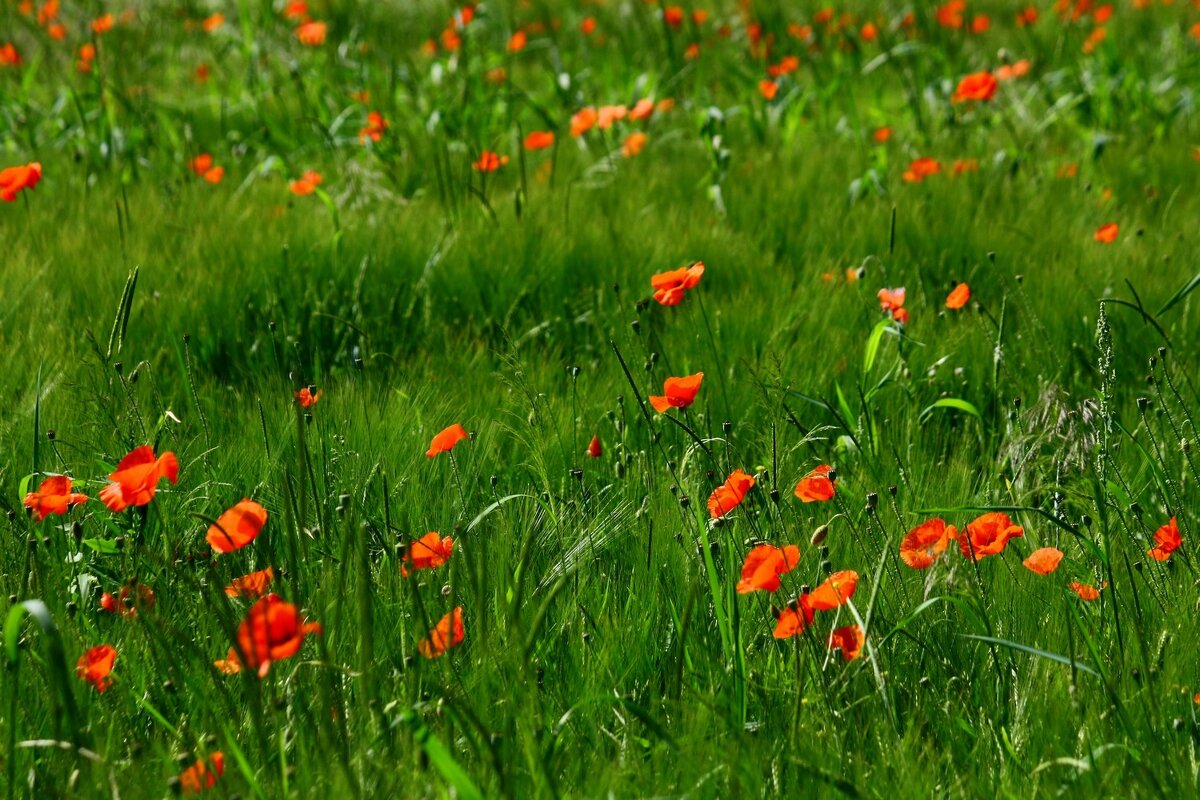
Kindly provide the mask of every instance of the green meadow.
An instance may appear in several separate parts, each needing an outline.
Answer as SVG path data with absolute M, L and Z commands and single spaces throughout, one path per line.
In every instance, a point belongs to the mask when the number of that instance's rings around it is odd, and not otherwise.
M 1191 553 L 1199 533 L 1200 297 L 1200 6 L 1181 0 L 922 3 L 656 2 L 341 2 L 0 2 L 0 506 L 0 589 L 5 600 L 0 708 L 0 779 L 5 797 L 294 798 L 1186 797 L 1200 791 L 1200 587 Z M 667 298 L 657 288 L 697 261 L 704 274 Z M 704 373 L 694 398 L 674 397 L 666 380 Z M 147 445 L 179 472 L 125 459 Z M 234 579 L 270 569 L 269 584 L 240 591 Z M 439 453 L 440 433 L 457 424 L 469 435 Z

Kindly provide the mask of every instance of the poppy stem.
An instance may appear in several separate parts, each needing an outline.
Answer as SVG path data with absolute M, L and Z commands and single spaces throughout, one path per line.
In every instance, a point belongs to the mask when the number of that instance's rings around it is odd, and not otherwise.
M 725 407 L 725 417 L 729 419 L 732 409 L 728 395 L 723 364 L 718 350 L 708 316 L 706 312 L 701 293 L 696 293 L 698 304 L 705 328 L 708 340 L 718 371 L 718 376 L 722 397 Z

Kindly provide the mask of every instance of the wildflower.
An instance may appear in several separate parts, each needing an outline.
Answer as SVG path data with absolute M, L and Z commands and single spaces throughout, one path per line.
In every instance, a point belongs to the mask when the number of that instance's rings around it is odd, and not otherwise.
M 555 141 L 555 134 L 550 131 L 535 131 L 526 136 L 523 143 L 524 149 L 528 151 L 533 151 L 545 149 L 552 147 Z
M 881 310 L 888 312 L 894 311 L 903 307 L 906 299 L 906 292 L 905 287 L 900 287 L 896 289 L 882 288 L 877 293 L 877 297 L 880 302 Z
M 24 506 L 30 510 L 36 522 L 41 522 L 50 514 L 65 515 L 69 508 L 86 503 L 90 498 L 83 494 L 72 492 L 72 479 L 65 475 L 55 475 L 44 479 L 35 491 L 27 493 L 23 502 Z
M 323 393 L 320 389 L 314 393 L 311 387 L 302 387 L 300 390 L 294 393 L 294 397 L 298 405 L 302 408 L 308 409 L 315 405 L 320 399 Z
M 1063 552 L 1053 547 L 1045 547 L 1034 551 L 1022 563 L 1029 570 L 1043 576 L 1053 573 L 1058 567 L 1064 556 Z
M 291 0 L 285 7 L 282 13 L 285 18 L 292 19 L 307 20 L 308 16 L 308 4 L 303 0 Z
M 486 173 L 494 172 L 504 165 L 508 163 L 508 156 L 500 156 L 495 152 L 484 150 L 479 157 L 472 165 L 477 172 Z
M 814 611 L 832 610 L 846 603 L 854 595 L 859 577 L 857 572 L 850 570 L 842 570 L 834 573 L 812 592 L 807 597 L 807 605 Z
M 971 29 L 973 34 L 980 35 L 990 29 L 991 25 L 990 18 L 986 15 L 977 15 L 972 20 Z
M 831 634 L 828 641 L 829 649 L 840 649 L 844 660 L 850 661 L 860 657 L 862 649 L 865 643 L 865 637 L 859 625 L 851 625 L 836 629 Z
M 737 593 L 743 594 L 759 591 L 776 592 L 780 587 L 780 576 L 789 572 L 798 564 L 800 556 L 799 548 L 795 545 L 780 547 L 768 544 L 763 544 L 754 548 L 747 554 L 741 570 L 741 579 L 737 585 Z
M 979 162 L 975 159 L 964 159 L 962 160 L 956 160 L 953 166 L 953 175 L 958 176 L 970 172 L 979 172 Z
M 527 41 L 527 35 L 524 31 L 518 30 L 512 34 L 507 45 L 507 52 L 516 54 L 525 48 Z
M 202 30 L 207 33 L 213 33 L 219 29 L 225 22 L 225 16 L 219 13 L 215 13 L 204 19 L 201 24 Z
M 251 499 L 244 499 L 220 515 L 207 532 L 206 539 L 217 553 L 229 553 L 247 546 L 258 536 L 267 521 L 267 512 L 261 505 Z
M 654 290 L 654 299 L 663 306 L 674 306 L 679 304 L 683 299 L 686 292 L 698 285 L 704 273 L 705 269 L 703 262 L 697 261 L 689 266 L 653 275 L 651 279 L 651 285 Z
M 461 425 L 456 423 L 444 429 L 433 438 L 429 450 L 425 453 L 428 457 L 432 458 L 443 452 L 450 452 L 458 442 L 469 439 L 469 435 Z
M 453 551 L 454 540 L 450 537 L 442 538 L 437 532 L 430 532 L 417 540 L 412 541 L 403 557 L 401 569 L 402 576 L 407 577 L 410 571 L 403 564 L 411 564 L 414 570 L 433 569 L 442 566 L 450 557 Z
M 945 304 L 947 309 L 955 310 L 963 308 L 969 302 L 971 295 L 969 285 L 966 282 L 957 284 L 947 297 Z
M 1070 589 L 1077 594 L 1081 600 L 1089 602 L 1097 600 L 1100 595 L 1100 589 L 1092 585 L 1076 581 L 1072 581 L 1069 585 Z
M 977 101 L 981 102 L 991 100 L 996 93 L 998 86 L 997 78 L 990 72 L 976 72 L 968 75 L 961 79 L 952 97 L 952 102 L 959 103 Z
M 903 173 L 902 177 L 905 182 L 915 183 L 919 183 L 929 176 L 937 174 L 941 172 L 941 166 L 939 162 L 930 157 L 920 157 L 911 162 L 907 170 Z
M 602 130 L 609 130 L 615 122 L 620 121 L 626 118 L 628 112 L 626 106 L 622 105 L 606 105 L 600 107 L 597 111 L 596 122 L 596 126 Z
M 598 113 L 594 107 L 588 106 L 575 113 L 571 118 L 570 125 L 570 133 L 572 137 L 579 137 L 585 134 L 596 124 L 598 117 Z
M 369 139 L 373 142 L 379 142 L 390 125 L 386 119 L 378 112 L 372 111 L 367 114 L 367 124 L 359 132 L 359 137 L 360 141 L 364 142 Z
M 214 663 L 218 668 L 227 673 L 235 673 L 244 668 L 256 670 L 260 678 L 266 675 L 272 662 L 292 656 L 299 651 L 305 637 L 312 633 L 321 634 L 323 629 L 319 624 L 306 622 L 295 606 L 282 600 L 278 595 L 269 594 L 256 602 L 240 625 L 236 635 L 237 647 L 231 648 L 226 659 Z
M 230 597 L 257 598 L 263 596 L 274 579 L 274 571 L 272 567 L 268 567 L 234 579 L 225 589 L 226 595 Z
M 890 127 L 884 126 L 875 129 L 872 134 L 873 141 L 877 144 L 885 144 L 893 137 L 893 131 Z
M 832 499 L 835 494 L 835 486 L 833 481 L 829 476 L 833 469 L 831 465 L 820 465 L 812 470 L 798 482 L 794 492 L 796 497 L 805 503 L 818 502 L 824 502 Z
M 671 408 L 685 408 L 692 405 L 703 381 L 704 373 L 700 372 L 684 377 L 669 377 L 664 382 L 663 395 L 656 396 L 651 395 L 648 399 L 652 407 L 659 413 L 664 413 Z
M 199 759 L 181 773 L 179 777 L 179 785 L 184 794 L 195 794 L 214 786 L 218 778 L 223 775 L 224 767 L 224 757 L 222 753 L 217 751 L 204 758 Z
M 14 44 L 10 43 L 0 44 L 0 67 L 11 66 L 15 67 L 21 65 L 22 59 Z
M 1031 65 L 1027 59 L 1022 59 L 1010 65 L 1003 65 L 997 68 L 994 73 L 998 81 L 1008 81 L 1022 77 L 1028 73 Z
M 1095 241 L 1105 244 L 1111 244 L 1116 240 L 1119 232 L 1119 227 L 1117 223 L 1108 223 L 1103 225 L 1095 232 L 1093 237 Z
M 914 569 L 925 569 L 931 566 L 948 547 L 951 540 L 957 538 L 957 531 L 953 526 L 947 525 L 942 518 L 934 518 L 915 527 L 906 534 L 900 545 L 900 555 L 905 564 Z
M 464 640 L 464 628 L 462 618 L 462 607 L 456 607 L 453 611 L 442 617 L 428 636 L 418 643 L 419 652 L 427 659 L 439 657 L 452 647 L 456 646 Z
M 755 478 L 739 469 L 731 473 L 725 483 L 715 489 L 710 496 L 707 503 L 707 508 L 712 519 L 719 519 L 734 509 L 741 503 L 748 492 L 755 484 Z
M 814 619 L 814 613 L 807 603 L 805 597 L 790 602 L 783 610 L 776 612 L 776 624 L 772 636 L 777 639 L 785 639 L 803 632 Z
M 592 458 L 597 458 L 601 457 L 603 451 L 601 441 L 598 435 L 594 435 L 589 444 L 586 451 L 587 455 Z
M 1017 17 L 1017 23 L 1018 27 L 1025 27 L 1036 23 L 1039 13 L 1036 7 L 1030 6 L 1018 12 Z
M 1160 562 L 1168 560 L 1171 554 L 1181 546 L 1182 541 L 1176 519 L 1173 515 L 1168 523 L 1160 527 L 1156 532 L 1154 538 L 1155 546 L 1148 550 L 1148 556 Z
M 779 84 L 775 81 L 767 79 L 759 80 L 758 89 L 763 98 L 769 101 L 773 100 L 777 95 L 779 88 Z
M 107 612 L 117 614 L 126 618 L 136 617 L 138 607 L 149 609 L 154 607 L 156 600 L 155 594 L 151 588 L 141 583 L 137 583 L 132 586 L 128 584 L 121 587 L 116 596 L 106 592 L 101 596 L 99 603 L 101 609 Z
M 92 21 L 90 25 L 92 32 L 97 35 L 101 35 L 112 30 L 115 24 L 115 17 L 110 13 L 102 16 Z
M 1001 553 L 1005 548 L 1009 540 L 1013 538 L 1023 537 L 1023 528 L 1013 523 L 1004 512 L 991 512 L 982 515 L 967 525 L 966 529 L 959 537 L 959 544 L 963 556 L 975 560 Z
M 76 665 L 76 673 L 78 677 L 92 684 L 100 693 L 104 693 L 112 684 L 111 674 L 117 655 L 117 651 L 112 645 L 103 644 L 91 648 L 81 656 Z
M 322 21 L 309 21 L 301 24 L 296 28 L 295 34 L 298 41 L 305 46 L 314 47 L 318 46 L 324 43 L 327 35 L 327 24 Z
M 25 165 L 5 168 L 0 171 L 0 200 L 7 202 L 14 202 L 18 192 L 25 189 L 33 190 L 40 181 L 42 176 L 42 165 L 38 162 L 32 162 Z
M 636 102 L 629 112 L 628 117 L 631 121 L 642 121 L 650 118 L 655 110 L 655 104 L 653 100 L 649 98 L 642 98 Z
M 130 506 L 138 507 L 148 505 L 153 499 L 159 483 L 164 477 L 173 484 L 177 483 L 179 467 L 178 459 L 173 452 L 167 452 L 156 458 L 152 446 L 146 445 L 132 451 L 123 458 L 109 478 L 110 482 L 100 493 L 100 498 L 108 508 L 115 512 L 119 512 Z
M 291 182 L 289 188 L 292 193 L 297 196 L 305 196 L 313 194 L 323 181 L 323 177 L 317 172 L 312 170 L 308 170 L 298 179 Z
M 589 16 L 583 20 L 580 26 L 580 31 L 586 36 L 590 36 L 596 29 L 597 24 L 594 17 Z
M 625 140 L 622 147 L 622 153 L 625 158 L 633 158 L 640 154 L 644 148 L 648 137 L 644 132 L 637 131 L 630 134 Z

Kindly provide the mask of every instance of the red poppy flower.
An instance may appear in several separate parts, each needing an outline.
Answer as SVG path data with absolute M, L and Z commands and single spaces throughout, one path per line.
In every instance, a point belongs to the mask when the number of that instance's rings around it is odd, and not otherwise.
M 859 577 L 857 572 L 850 570 L 842 570 L 834 573 L 806 597 L 807 606 L 814 611 L 821 611 L 832 610 L 845 603 L 854 595 Z
M 1160 527 L 1156 532 L 1154 538 L 1155 546 L 1148 550 L 1148 556 L 1160 562 L 1168 560 L 1171 554 L 1181 546 L 1182 540 L 1175 516 L 1173 516 L 1168 523 Z
M 878 144 L 885 144 L 892 138 L 893 130 L 889 127 L 886 126 L 875 129 L 872 135 L 873 141 Z
M 245 666 L 256 671 L 261 678 L 266 675 L 272 662 L 292 656 L 299 651 L 305 637 L 312 633 L 321 634 L 322 628 L 319 624 L 306 622 L 295 606 L 282 600 L 278 595 L 270 594 L 263 597 L 252 606 L 237 632 L 237 640 L 241 655 L 236 648 L 231 648 L 226 659 L 215 663 L 218 668 L 227 673 L 237 672 Z
M 89 499 L 86 495 L 72 492 L 72 479 L 65 475 L 55 475 L 44 479 L 35 491 L 27 493 L 23 501 L 24 506 L 31 511 L 35 521 L 40 522 L 51 514 L 60 515 L 66 514 L 69 508 L 86 503 Z
M 303 23 L 296 28 L 295 34 L 298 41 L 305 46 L 313 47 L 318 46 L 324 43 L 327 35 L 327 23 L 320 21 L 310 21 Z
M 758 87 L 759 93 L 768 101 L 772 100 L 778 95 L 779 85 L 776 81 L 767 79 L 759 80 Z
M 957 531 L 953 526 L 947 525 L 942 518 L 934 518 L 911 529 L 902 540 L 900 547 L 900 555 L 905 564 L 914 569 L 925 569 L 931 566 L 948 547 L 951 540 L 957 538 Z
M 97 35 L 101 35 L 110 31 L 115 25 L 115 17 L 110 13 L 102 16 L 92 21 L 90 25 L 92 31 Z
M 219 777 L 223 776 L 224 766 L 224 757 L 222 753 L 217 751 L 204 758 L 199 759 L 179 775 L 179 786 L 184 794 L 196 794 L 213 787 Z
M 469 434 L 461 425 L 456 423 L 444 429 L 433 438 L 429 449 L 426 453 L 427 457 L 432 458 L 443 452 L 449 452 L 461 441 L 469 439 Z
M 957 284 L 948 296 L 945 303 L 947 309 L 955 310 L 963 308 L 969 302 L 971 295 L 969 285 L 966 282 Z
M 501 156 L 494 152 L 485 150 L 472 165 L 477 172 L 488 173 L 496 171 L 502 166 L 506 165 L 509 160 L 507 156 Z
M 285 7 L 282 13 L 285 18 L 292 19 L 306 19 L 308 15 L 308 4 L 303 0 L 291 0 Z
M 947 28 L 957 29 L 963 27 L 963 15 L 966 8 L 966 4 L 965 0 L 950 0 L 937 9 L 936 14 L 937 21 L 940 26 Z
M 862 649 L 865 643 L 865 637 L 859 625 L 851 625 L 834 630 L 829 637 L 828 643 L 829 649 L 840 649 L 845 660 L 850 661 L 860 657 Z
M 961 79 L 952 97 L 952 102 L 956 103 L 971 102 L 979 102 L 991 100 L 997 92 L 998 82 L 995 76 L 990 72 L 976 72 L 968 75 Z
M 958 538 L 961 551 L 965 557 L 976 560 L 1001 553 L 1010 539 L 1023 537 L 1023 528 L 1013 523 L 1004 512 L 990 512 L 982 515 L 970 523 Z
M 310 387 L 304 387 L 293 394 L 299 406 L 306 409 L 310 408 L 320 400 L 323 391 L 318 390 L 314 393 Z
M 290 183 L 289 188 L 294 195 L 301 196 L 307 196 L 313 194 L 323 181 L 322 176 L 317 172 L 312 170 L 308 170 L 298 179 Z
M 533 151 L 545 149 L 552 147 L 555 141 L 555 134 L 551 131 L 535 131 L 526 136 L 523 143 L 524 148 L 528 151 Z
M 390 125 L 388 121 L 378 112 L 373 111 L 367 113 L 367 125 L 360 129 L 359 134 L 360 141 L 364 142 L 369 139 L 374 142 L 379 142 Z
M 1117 223 L 1108 223 L 1101 226 L 1094 234 L 1094 240 L 1101 243 L 1110 244 L 1116 240 L 1119 232 L 1119 227 Z
M 956 160 L 953 165 L 953 174 L 956 176 L 979 171 L 979 163 L 977 159 L 964 159 L 960 160 Z
M 997 80 L 1004 82 L 1016 79 L 1024 76 L 1029 72 L 1031 65 L 1030 61 L 1026 59 L 1022 59 L 1010 65 L 1008 64 L 1002 65 L 994 71 Z
M 737 585 L 737 592 L 743 594 L 759 591 L 776 592 L 780 587 L 780 576 L 789 572 L 798 564 L 800 556 L 799 548 L 795 545 L 780 547 L 768 544 L 762 544 L 752 549 L 747 555 L 741 570 L 741 579 Z
M 11 66 L 20 66 L 22 62 L 22 58 L 16 48 L 12 43 L 0 44 L 0 67 Z
M 615 122 L 625 119 L 628 113 L 627 107 L 623 105 L 603 105 L 597 111 L 596 126 L 602 130 L 609 130 Z
M 589 457 L 593 458 L 597 458 L 601 457 L 603 450 L 599 435 L 594 435 L 589 444 L 586 452 Z
M 451 556 L 454 543 L 452 536 L 443 538 L 436 532 L 430 532 L 410 544 L 402 559 L 404 563 L 411 564 L 415 570 L 438 568 L 443 565 Z M 403 576 L 408 577 L 409 571 L 402 563 L 401 570 Z
M 425 658 L 430 659 L 441 656 L 449 649 L 461 643 L 464 639 L 464 630 L 461 607 L 456 607 L 453 611 L 442 617 L 427 638 L 422 639 L 418 644 L 419 651 Z
M 781 611 L 776 612 L 776 624 L 772 636 L 777 639 L 785 639 L 802 633 L 812 622 L 814 618 L 814 613 L 807 603 L 804 597 L 792 602 Z
M 642 98 L 635 103 L 633 107 L 629 110 L 628 118 L 632 121 L 642 121 L 650 118 L 655 110 L 655 102 L 650 98 Z
M 146 445 L 132 451 L 123 458 L 109 478 L 111 483 L 102 489 L 99 496 L 108 508 L 115 512 L 119 512 L 130 506 L 138 507 L 147 505 L 153 500 L 159 481 L 165 478 L 173 484 L 177 483 L 179 464 L 174 452 L 166 452 L 156 459 L 152 446 Z
M 911 162 L 907 170 L 903 173 L 902 177 L 904 181 L 912 183 L 919 183 L 929 176 L 940 173 L 941 169 L 940 163 L 931 157 L 922 157 L 916 159 Z
M 101 693 L 105 692 L 112 684 L 111 674 L 117 655 L 117 651 L 112 645 L 103 644 L 91 648 L 81 656 L 76 665 L 76 673 L 78 677 L 90 683 Z
M 266 568 L 235 579 L 225 588 L 226 595 L 230 597 L 240 597 L 253 599 L 263 596 L 266 592 L 268 586 L 273 582 L 274 576 L 273 568 L 269 566 Z
M 598 113 L 594 107 L 588 106 L 575 113 L 571 118 L 570 125 L 570 133 L 572 137 L 578 137 L 582 136 L 590 130 L 596 124 L 598 117 Z
M 805 503 L 830 501 L 835 495 L 835 485 L 829 474 L 833 471 L 833 467 L 829 465 L 820 465 L 811 471 L 799 481 L 795 489 L 795 496 Z
M 203 31 L 210 34 L 218 30 L 225 23 L 225 18 L 223 14 L 215 13 L 202 20 L 201 27 Z
M 1053 547 L 1045 547 L 1034 551 L 1023 561 L 1023 565 L 1031 571 L 1043 576 L 1053 573 L 1058 567 L 1064 556 L 1063 552 Z
M 684 377 L 670 377 L 665 380 L 663 389 L 664 394 L 659 396 L 651 395 L 648 399 L 652 407 L 659 413 L 664 413 L 671 408 L 685 408 L 692 405 L 703 381 L 704 373 L 700 372 Z
M 622 153 L 625 158 L 633 158 L 640 154 L 644 148 L 648 138 L 644 132 L 639 131 L 635 131 L 626 138 L 622 146 Z
M 258 503 L 249 499 L 244 499 L 219 516 L 214 524 L 207 530 L 206 539 L 217 553 L 229 553 L 247 546 L 258 536 L 268 517 L 266 510 Z
M 26 165 L 9 167 L 0 171 L 0 199 L 4 202 L 13 202 L 20 191 L 26 189 L 32 190 L 40 182 L 42 175 L 42 165 L 38 162 L 32 162 Z
M 138 582 L 135 586 L 123 585 L 116 596 L 106 592 L 101 596 L 99 604 L 102 610 L 128 618 L 136 617 L 138 607 L 149 609 L 154 607 L 156 600 L 155 594 L 151 588 Z
M 1094 586 L 1076 581 L 1072 581 L 1068 587 L 1079 596 L 1081 600 L 1089 602 L 1097 600 L 1100 595 L 1100 589 Z
M 707 506 L 711 518 L 716 519 L 720 518 L 734 509 L 742 502 L 746 494 L 755 484 L 755 478 L 739 469 L 731 473 L 725 483 L 715 489 L 708 499 Z
M 506 48 L 509 53 L 517 53 L 524 49 L 527 43 L 527 34 L 523 31 L 518 30 L 512 34 Z
M 651 285 L 654 290 L 654 299 L 662 305 L 667 306 L 674 306 L 679 304 L 683 299 L 686 292 L 698 285 L 704 273 L 705 269 L 703 262 L 698 261 L 687 267 L 656 274 L 651 279 Z
M 880 302 L 881 310 L 887 312 L 891 312 L 899 309 L 903 307 L 906 299 L 906 291 L 905 287 L 900 287 L 896 289 L 882 288 L 877 292 L 877 296 Z

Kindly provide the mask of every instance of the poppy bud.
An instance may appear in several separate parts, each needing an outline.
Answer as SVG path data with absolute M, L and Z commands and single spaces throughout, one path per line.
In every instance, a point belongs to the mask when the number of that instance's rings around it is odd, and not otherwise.
M 832 573 L 832 566 L 831 562 L 827 560 L 823 560 L 820 565 L 820 569 L 822 573 L 828 575 Z
M 711 470 L 707 470 L 705 474 L 706 479 L 709 480 L 713 479 L 715 473 Z
M 734 424 L 730 421 L 724 421 L 722 424 L 722 429 L 723 433 L 727 435 L 731 433 Z
M 769 492 L 769 497 L 772 502 L 776 504 L 780 503 L 780 493 L 777 488 L 772 488 Z
M 72 534 L 76 541 L 80 541 L 83 537 L 83 528 L 82 524 L 77 521 L 72 523 Z
M 582 482 L 583 476 L 583 471 L 579 469 L 572 469 L 571 474 L 578 482 Z
M 827 473 L 827 478 L 832 482 L 836 482 L 838 475 L 837 471 L 834 469 L 830 469 Z
M 73 618 L 76 613 L 78 609 L 77 604 L 73 601 L 69 601 L 66 605 L 66 609 L 68 616 Z
M 829 530 L 828 525 L 822 525 L 815 530 L 810 539 L 810 546 L 817 547 L 822 546 L 828 536 Z
M 991 263 L 995 263 L 997 253 L 994 251 L 988 251 L 987 257 Z
M 1022 404 L 1022 400 L 1020 396 L 1014 397 L 1012 402 L 1015 408 L 1019 409 Z
M 653 365 L 650 360 L 646 360 L 643 365 L 644 371 L 648 372 L 652 371 Z
M 171 776 L 167 778 L 167 785 L 169 792 L 173 795 L 178 795 L 182 794 L 182 790 L 178 776 Z M 184 767 L 184 762 L 180 762 L 180 767 Z
M 878 495 L 874 492 L 869 492 L 866 496 L 866 506 L 867 510 L 872 511 L 876 509 L 878 501 Z
M 1141 676 L 1140 671 L 1136 668 L 1131 669 L 1131 678 L 1136 682 L 1140 682 Z
M 635 319 L 631 323 L 631 328 L 635 334 L 640 334 L 640 321 Z
M 43 536 L 42 539 L 42 544 L 45 546 L 49 546 L 51 542 L 51 538 L 48 536 Z
M 17 594 L 9 594 L 9 605 L 15 605 L 17 602 Z
M 123 366 L 122 362 L 114 362 L 114 370 L 120 375 L 123 371 Z
M 36 536 L 30 535 L 28 538 L 27 543 L 30 550 L 36 550 L 37 544 L 37 540 Z
M 1092 525 L 1092 518 L 1087 514 L 1083 514 L 1081 518 L 1081 523 L 1083 527 L 1087 528 Z
M 1130 504 L 1129 509 L 1130 513 L 1140 517 L 1142 513 L 1142 508 L 1141 510 L 1140 504 L 1135 501 Z
M 686 509 L 690 506 L 690 498 L 686 495 L 684 495 L 679 498 L 680 507 Z
M 896 484 L 890 485 L 888 490 L 891 497 L 895 498 L 898 492 L 898 488 Z
M 572 366 L 567 369 L 572 379 L 576 379 L 579 375 L 581 370 L 576 366 Z
M 714 541 L 710 543 L 710 552 L 714 558 L 718 557 L 720 553 L 720 545 L 718 541 Z
M 615 468 L 616 476 L 619 479 L 623 478 L 625 474 L 625 466 L 623 462 L 618 461 Z
M 56 437 L 56 433 L 54 429 L 48 429 L 46 432 L 46 436 L 49 441 L 54 441 Z
M 1150 406 L 1151 402 L 1149 398 L 1143 397 L 1138 397 L 1136 401 L 1139 411 L 1144 411 Z
M 364 362 L 362 358 L 356 355 L 353 360 L 353 364 L 357 370 L 362 371 L 364 368 Z
M 1190 440 L 1185 438 L 1180 441 L 1180 448 L 1182 452 L 1186 453 L 1190 451 L 1191 447 Z
M 494 474 L 490 476 L 490 483 L 493 489 L 497 486 L 499 480 L 498 475 Z
M 1148 362 L 1150 369 L 1154 369 L 1157 363 L 1157 360 L 1155 356 L 1151 356 L 1148 358 Z
M 801 595 L 805 595 L 811 593 L 811 586 L 808 584 L 804 584 L 801 586 L 800 593 Z M 788 604 L 795 611 L 795 600 Z
M 1183 730 L 1184 726 L 1183 720 L 1179 718 L 1175 718 L 1172 723 L 1174 730 L 1178 732 Z
M 659 358 L 659 355 L 657 351 L 653 351 L 649 353 L 648 359 L 650 364 L 656 364 Z

